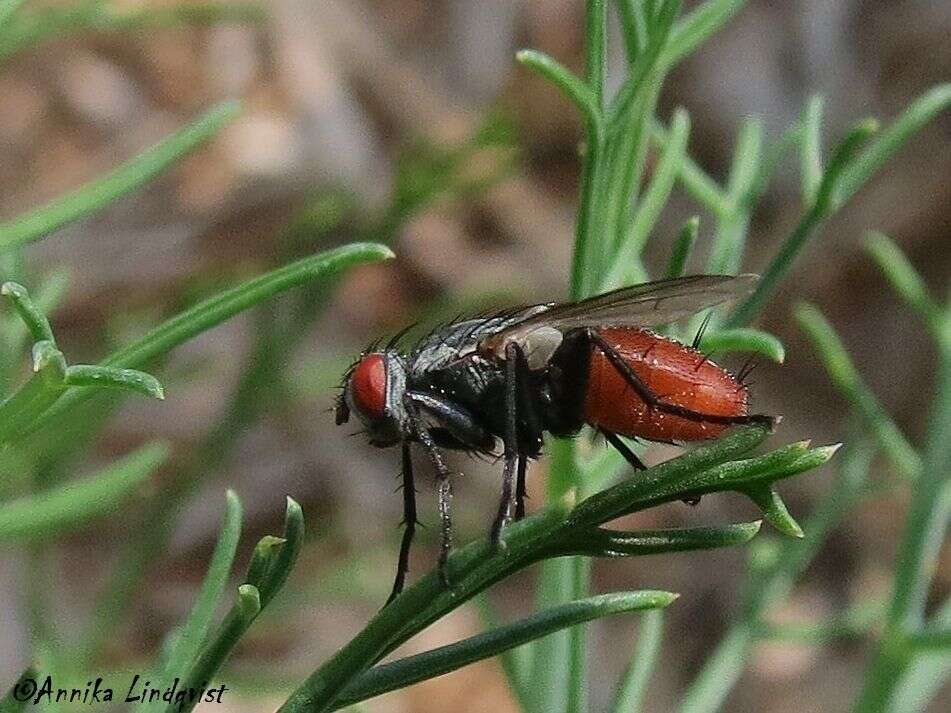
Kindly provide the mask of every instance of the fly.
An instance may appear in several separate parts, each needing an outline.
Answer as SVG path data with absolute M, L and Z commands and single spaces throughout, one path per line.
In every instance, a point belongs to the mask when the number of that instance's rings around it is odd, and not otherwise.
M 677 321 L 704 309 L 718 306 L 750 293 L 757 276 L 696 275 L 626 287 L 578 302 L 536 305 L 460 322 L 438 329 L 405 353 L 392 342 L 385 348 L 364 353 L 346 373 L 335 410 L 337 424 L 344 424 L 354 412 L 365 428 L 371 444 L 380 447 L 401 446 L 405 528 L 390 602 L 403 589 L 408 569 L 409 554 L 417 523 L 411 443 L 422 448 L 435 468 L 441 526 L 439 570 L 445 584 L 449 583 L 446 565 L 452 545 L 451 474 L 443 458 L 444 448 L 494 456 L 498 440 L 502 442 L 504 463 L 500 504 L 490 534 L 498 547 L 505 524 L 524 515 L 526 461 L 541 456 L 544 432 L 564 438 L 576 435 L 585 424 L 597 430 L 636 469 L 646 468 L 620 437 L 679 443 L 716 438 L 730 425 L 758 423 L 773 427 L 774 417 L 749 414 L 747 386 L 696 349 L 650 331 L 649 327 Z

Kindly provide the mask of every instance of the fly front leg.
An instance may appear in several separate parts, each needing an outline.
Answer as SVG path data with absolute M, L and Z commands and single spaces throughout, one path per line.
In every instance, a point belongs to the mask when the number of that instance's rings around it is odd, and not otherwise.
M 407 393 L 403 401 L 412 426 L 414 436 L 427 452 L 436 472 L 441 541 L 438 565 L 440 577 L 447 588 L 452 588 L 448 570 L 448 558 L 452 548 L 453 537 L 451 515 L 451 503 L 452 495 L 451 472 L 446 464 L 438 447 L 423 422 L 411 393 Z
M 618 372 L 633 389 L 649 408 L 693 421 L 716 423 L 729 425 L 758 424 L 772 428 L 775 424 L 775 419 L 769 416 L 761 415 L 730 416 L 701 413 L 676 404 L 669 403 L 658 397 L 625 360 L 621 354 L 594 329 L 586 328 L 585 333 L 591 344 L 601 351 Z
M 401 543 L 397 572 L 391 593 L 384 606 L 388 605 L 404 588 L 406 577 L 409 567 L 409 557 L 412 543 L 418 522 L 415 497 L 416 493 L 415 489 L 412 462 L 409 441 L 402 441 L 402 488 L 404 512 L 403 521 L 404 531 Z

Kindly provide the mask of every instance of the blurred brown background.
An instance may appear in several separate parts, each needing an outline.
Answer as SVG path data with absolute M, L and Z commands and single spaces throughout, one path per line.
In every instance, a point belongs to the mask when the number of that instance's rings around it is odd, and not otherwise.
M 349 273 L 285 371 L 291 398 L 249 426 L 223 466 L 208 473 L 135 601 L 131 621 L 108 646 L 113 665 L 150 660 L 161 637 L 186 612 L 214 542 L 225 485 L 240 492 L 247 512 L 246 544 L 279 524 L 286 492 L 302 502 L 313 538 L 285 592 L 240 646 L 227 674 L 253 692 L 257 677 L 295 684 L 360 628 L 385 598 L 397 552 L 396 452 L 377 452 L 333 426 L 329 407 L 335 374 L 369 339 L 393 331 L 437 304 L 499 291 L 516 303 L 564 296 L 575 206 L 579 125 L 574 112 L 555 90 L 514 63 L 514 50 L 534 46 L 579 69 L 584 11 L 578 0 L 320 0 L 273 0 L 261 25 L 151 30 L 145 33 L 82 35 L 15 56 L 0 72 L 0 218 L 12 217 L 97 176 L 178 127 L 220 98 L 241 97 L 245 111 L 217 140 L 138 193 L 29 249 L 30 264 L 41 272 L 64 264 L 71 272 L 70 290 L 52 319 L 64 349 L 75 361 L 98 359 L 130 318 L 148 324 L 188 301 L 196 286 L 230 282 L 283 260 L 276 241 L 294 214 L 324 188 L 352 192 L 359 215 L 377 215 L 388 203 L 398 156 L 418 140 L 449 147 L 469 137 L 491 111 L 511 118 L 520 140 L 513 166 L 485 192 L 438 202 L 398 230 L 395 261 Z M 946 114 L 919 133 L 810 245 L 760 323 L 785 341 L 786 365 L 760 364 L 753 389 L 758 410 L 786 415 L 776 442 L 808 437 L 825 444 L 844 438 L 846 411 L 790 317 L 792 299 L 810 299 L 826 309 L 873 389 L 914 441 L 923 431 L 933 357 L 922 329 L 904 312 L 859 244 L 866 229 L 879 229 L 895 238 L 941 297 L 946 292 L 951 265 L 951 119 Z M 951 4 L 944 2 L 752 1 L 726 29 L 674 72 L 661 98 L 661 117 L 680 104 L 692 114 L 691 152 L 717 178 L 725 176 L 738 125 L 747 115 L 760 114 L 772 140 L 796 119 L 810 93 L 826 95 L 826 145 L 864 115 L 889 120 L 921 92 L 951 75 Z M 649 711 L 668 711 L 722 631 L 735 597 L 745 552 L 730 550 L 595 563 L 596 590 L 662 588 L 683 594 L 668 613 L 665 645 L 646 706 Z M 244 362 L 255 317 L 243 315 L 179 350 L 162 373 L 169 397 L 163 404 L 130 398 L 96 445 L 91 461 L 103 461 L 149 438 L 168 438 L 184 459 L 217 415 Z M 887 595 L 895 540 L 906 503 L 894 498 L 871 502 L 834 536 L 777 620 L 806 620 L 832 612 L 857 598 Z M 859 684 L 865 648 L 860 640 L 826 647 L 761 646 L 726 711 L 842 710 Z M 515 711 L 496 663 L 487 663 L 368 703 L 370 711 Z M 57 552 L 61 607 L 80 624 L 92 606 L 89 595 L 110 570 L 115 543 L 126 537 L 119 523 L 71 536 Z M 788 160 L 751 228 L 749 271 L 761 270 L 800 215 L 796 164 Z M 593 709 L 602 709 L 630 651 L 638 619 L 625 617 L 590 626 Z M 480 536 L 488 525 L 499 477 L 494 466 L 461 460 L 456 502 L 461 541 Z M 11 672 L 28 657 L 13 579 L 25 564 L 11 553 L 3 567 L 0 665 Z M 697 508 L 671 507 L 645 514 L 638 525 L 726 522 L 754 515 L 740 498 L 709 497 Z M 421 650 L 479 630 L 478 612 L 467 606 L 406 647 Z M 673 233 L 696 206 L 677 192 L 659 228 L 652 265 L 661 266 Z M 495 588 L 491 597 L 508 616 L 526 611 L 531 579 L 522 575 Z M 828 485 L 825 474 L 786 484 L 791 506 L 804 515 Z M 252 692 L 227 703 L 234 710 L 274 707 L 284 696 Z M 431 526 L 414 556 L 414 575 L 435 561 L 435 532 Z M 513 156 L 488 153 L 471 170 L 490 173 Z M 434 522 L 434 496 L 422 487 L 423 521 Z M 946 555 L 938 583 L 944 595 L 951 586 L 951 564 Z M 536 464 L 530 482 L 539 502 L 545 461 Z M 704 215 L 697 267 L 714 223 Z M 345 226 L 322 244 L 344 243 L 354 235 Z M 613 36 L 613 65 L 620 66 L 620 42 Z

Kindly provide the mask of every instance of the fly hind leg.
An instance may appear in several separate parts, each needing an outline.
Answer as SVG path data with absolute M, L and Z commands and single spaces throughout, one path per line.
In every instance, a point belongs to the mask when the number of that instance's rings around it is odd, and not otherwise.
M 601 428 L 599 430 L 604 436 L 610 445 L 614 447 L 635 470 L 645 470 L 648 468 L 633 451 L 613 432 Z

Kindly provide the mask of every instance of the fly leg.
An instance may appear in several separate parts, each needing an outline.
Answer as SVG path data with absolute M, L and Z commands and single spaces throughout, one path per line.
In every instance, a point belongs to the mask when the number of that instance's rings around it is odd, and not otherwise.
M 403 401 L 412 426 L 414 436 L 426 450 L 432 462 L 436 472 L 441 539 L 438 567 L 443 584 L 451 590 L 451 585 L 448 569 L 448 558 L 451 551 L 453 538 L 451 516 L 451 502 L 452 496 L 451 473 L 443 458 L 439 449 L 423 422 L 418 409 L 414 400 L 407 394 Z
M 600 350 L 649 408 L 694 421 L 704 421 L 729 425 L 750 424 L 760 424 L 771 429 L 775 424 L 775 419 L 769 416 L 761 415 L 731 416 L 704 414 L 682 406 L 663 401 L 650 389 L 611 344 L 606 341 L 595 329 L 587 328 L 585 332 L 590 342 Z
M 404 531 L 401 543 L 397 572 L 391 593 L 384 606 L 388 605 L 403 589 L 409 566 L 409 556 L 417 522 L 417 517 L 413 469 L 409 442 L 405 440 L 402 444 L 402 487 L 404 514 L 403 521 Z
M 504 546 L 501 539 L 502 529 L 512 520 L 513 510 L 517 518 L 524 515 L 525 475 L 527 455 L 524 451 L 525 444 L 521 443 L 519 427 L 520 416 L 526 421 L 532 438 L 540 438 L 540 420 L 535 412 L 529 396 L 528 374 L 529 368 L 522 348 L 514 341 L 505 346 L 505 402 L 504 461 L 502 490 L 498 512 L 491 529 L 491 539 L 497 547 Z
M 624 458 L 635 470 L 647 470 L 646 466 L 634 452 L 613 432 L 603 429 L 599 429 L 606 439 Z
M 491 540 L 498 549 L 504 546 L 501 539 L 502 528 L 511 520 L 513 508 L 515 504 L 515 491 L 516 467 L 519 460 L 518 445 L 518 393 L 517 372 L 522 349 L 515 343 L 511 342 L 505 346 L 505 411 L 504 450 L 504 464 L 501 497 L 498 512 L 491 529 Z
M 524 455 L 520 455 L 518 460 L 516 486 L 515 507 L 515 519 L 520 520 L 524 517 L 525 513 L 526 483 L 526 475 L 527 457 Z

